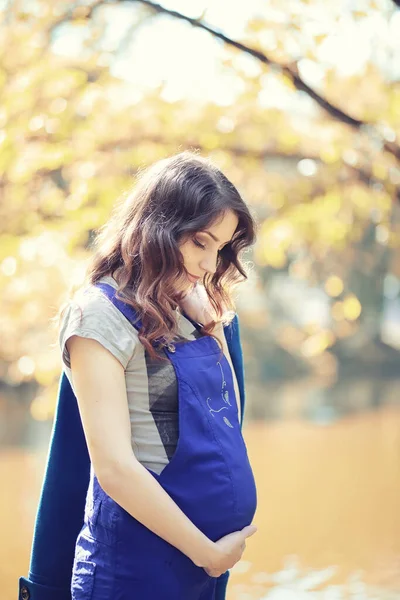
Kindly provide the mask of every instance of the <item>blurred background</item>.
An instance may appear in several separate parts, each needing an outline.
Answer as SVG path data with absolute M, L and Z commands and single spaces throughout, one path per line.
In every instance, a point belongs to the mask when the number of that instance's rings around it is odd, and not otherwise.
M 259 221 L 258 243 L 245 255 L 251 275 L 236 293 L 245 361 L 247 404 L 244 431 L 259 490 L 258 533 L 248 541 L 245 555 L 232 571 L 227 600 L 277 600 L 400 599 L 400 10 L 393 0 L 221 0 L 105 1 L 0 0 L 0 288 L 0 583 L 2 600 L 17 598 L 18 576 L 27 574 L 34 521 L 52 423 L 61 366 L 56 332 L 50 323 L 71 286 L 82 279 L 94 231 L 106 221 L 116 200 L 130 187 L 137 169 L 183 149 L 196 149 L 213 160 L 237 186 Z

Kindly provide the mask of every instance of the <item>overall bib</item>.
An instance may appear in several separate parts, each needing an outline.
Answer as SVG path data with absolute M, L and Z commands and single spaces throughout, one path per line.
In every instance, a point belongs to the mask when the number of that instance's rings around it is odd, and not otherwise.
M 193 341 L 170 343 L 162 349 L 173 364 L 178 384 L 179 428 L 178 443 L 173 457 L 160 474 L 148 470 L 192 522 L 213 541 L 251 524 L 256 510 L 257 498 L 255 483 L 240 425 L 230 366 L 214 338 L 203 336 Z M 90 481 L 86 502 L 84 524 L 77 538 L 71 585 L 72 600 L 214 600 L 217 579 L 209 576 L 203 568 L 197 566 L 179 550 L 152 532 L 133 517 L 103 491 L 91 467 Z M 138 330 L 141 325 L 132 307 L 115 298 L 116 290 L 107 284 L 96 284 Z

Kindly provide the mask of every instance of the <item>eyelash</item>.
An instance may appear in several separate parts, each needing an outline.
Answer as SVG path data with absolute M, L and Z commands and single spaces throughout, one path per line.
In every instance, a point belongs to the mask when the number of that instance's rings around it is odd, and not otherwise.
M 193 238 L 193 241 L 195 245 L 203 249 L 203 251 L 206 247 L 206 246 L 202 244 L 195 238 Z
M 193 241 L 196 246 L 199 247 L 204 250 L 206 249 L 206 246 L 202 244 L 195 238 L 193 238 Z M 218 251 L 220 253 L 226 246 L 226 245 Z

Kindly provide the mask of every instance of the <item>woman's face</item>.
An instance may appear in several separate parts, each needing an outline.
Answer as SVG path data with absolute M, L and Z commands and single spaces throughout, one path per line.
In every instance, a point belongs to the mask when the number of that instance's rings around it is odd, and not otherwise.
M 236 214 L 230 210 L 225 212 L 218 222 L 208 226 L 205 230 L 194 233 L 180 247 L 184 262 L 184 266 L 187 272 L 187 281 L 183 282 L 184 290 L 188 290 L 194 286 L 197 282 L 201 283 L 206 273 L 214 274 L 216 268 L 219 251 L 231 240 L 238 224 L 238 218 Z

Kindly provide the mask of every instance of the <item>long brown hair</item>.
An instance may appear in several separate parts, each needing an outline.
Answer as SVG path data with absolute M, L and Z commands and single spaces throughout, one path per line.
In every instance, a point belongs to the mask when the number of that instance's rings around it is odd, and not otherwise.
M 232 239 L 219 253 L 215 272 L 204 277 L 204 288 L 218 318 L 202 328 L 202 334 L 213 335 L 211 331 L 218 322 L 230 322 L 235 308 L 232 292 L 238 283 L 248 278 L 239 254 L 255 242 L 255 221 L 236 188 L 219 169 L 208 160 L 191 151 L 185 151 L 159 161 L 138 173 L 136 183 L 116 204 L 109 220 L 98 230 L 92 247 L 94 252 L 88 265 L 84 285 L 96 284 L 103 276 L 112 275 L 118 284 L 117 297 L 132 306 L 143 323 L 138 337 L 153 358 L 157 356 L 152 345 L 157 339 L 163 337 L 166 343 L 172 341 L 177 334 L 176 310 L 184 293 L 176 291 L 177 281 L 187 279 L 179 246 L 200 230 L 205 229 L 220 219 L 227 210 L 234 212 L 238 218 L 238 224 Z

